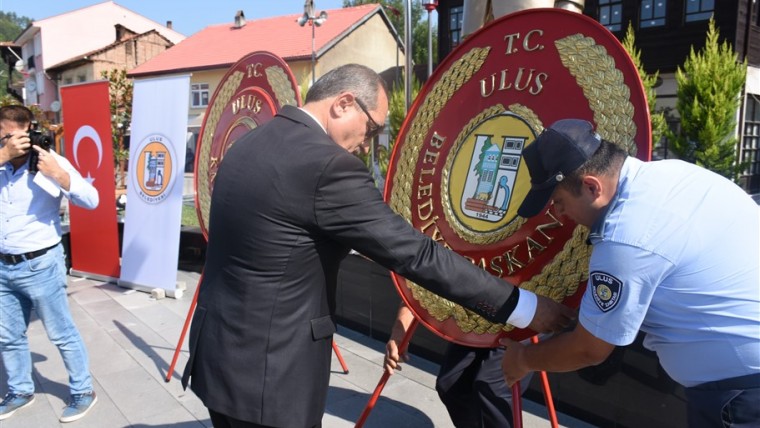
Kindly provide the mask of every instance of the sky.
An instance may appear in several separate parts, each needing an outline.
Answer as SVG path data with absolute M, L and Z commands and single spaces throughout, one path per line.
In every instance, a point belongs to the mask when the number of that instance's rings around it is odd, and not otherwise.
M 242 10 L 247 20 L 253 20 L 266 17 L 303 13 L 304 1 L 300 0 L 113 0 L 119 5 L 164 25 L 168 21 L 172 21 L 174 30 L 188 36 L 193 34 L 210 25 L 232 22 L 237 11 Z M 95 4 L 101 3 L 105 0 L 0 0 L 0 10 L 7 13 L 12 12 L 19 16 L 23 16 L 36 20 L 42 19 Z M 313 0 L 317 13 L 323 10 L 336 9 L 343 7 L 343 0 Z

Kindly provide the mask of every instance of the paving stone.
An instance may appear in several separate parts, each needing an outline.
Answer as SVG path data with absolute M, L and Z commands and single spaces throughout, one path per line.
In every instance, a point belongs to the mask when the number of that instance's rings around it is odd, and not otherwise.
M 151 299 L 148 293 L 127 289 L 97 280 L 69 277 L 69 301 L 72 314 L 88 349 L 98 403 L 86 417 L 72 424 L 60 424 L 57 420 L 69 395 L 67 374 L 57 348 L 50 343 L 41 322 L 33 314 L 28 333 L 34 366 L 33 375 L 38 398 L 33 405 L 0 423 L 0 428 L 43 428 L 64 426 L 68 428 L 146 428 L 150 427 L 197 428 L 212 427 L 207 410 L 191 390 L 182 390 L 180 378 L 188 357 L 186 336 L 182 344 L 170 383 L 165 381 L 200 275 L 194 272 L 179 271 L 177 281 L 184 281 L 187 287 L 183 299 Z M 365 408 L 381 376 L 385 344 L 341 326 L 334 338 L 350 372 L 345 375 L 337 358 L 333 353 L 331 380 L 323 426 L 327 428 L 352 428 Z M 451 428 L 452 424 L 434 389 L 438 365 L 414 355 L 403 369 L 390 378 L 363 427 L 370 428 Z M 524 428 L 550 427 L 543 405 L 524 400 Z M 559 414 L 561 427 L 586 428 L 590 425 Z M 5 395 L 7 378 L 0 360 L 0 394 Z

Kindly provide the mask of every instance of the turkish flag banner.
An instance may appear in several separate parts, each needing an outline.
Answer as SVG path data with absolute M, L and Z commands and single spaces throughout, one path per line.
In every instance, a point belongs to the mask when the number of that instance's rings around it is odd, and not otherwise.
M 99 196 L 99 203 L 96 209 L 88 210 L 70 204 L 70 233 L 72 273 L 81 276 L 116 281 L 120 275 L 117 217 L 115 203 L 114 162 L 112 142 L 111 121 L 108 80 L 61 87 L 63 122 L 65 133 L 65 156 L 87 181 L 97 189 Z

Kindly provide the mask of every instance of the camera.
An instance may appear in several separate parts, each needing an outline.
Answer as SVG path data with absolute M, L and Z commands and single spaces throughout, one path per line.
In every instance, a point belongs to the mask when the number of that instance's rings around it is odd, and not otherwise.
M 50 136 L 40 131 L 38 122 L 32 121 L 28 130 L 29 139 L 32 146 L 38 146 L 46 151 L 50 151 L 52 144 L 52 140 Z M 32 148 L 31 147 L 29 155 L 29 173 L 35 173 L 39 170 L 37 164 L 39 155 L 37 151 Z

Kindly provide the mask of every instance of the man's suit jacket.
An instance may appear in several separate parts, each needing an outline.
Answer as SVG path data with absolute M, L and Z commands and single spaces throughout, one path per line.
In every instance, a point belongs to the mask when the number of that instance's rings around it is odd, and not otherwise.
M 294 107 L 285 107 L 273 120 L 253 130 L 232 145 L 222 161 L 215 180 L 210 211 L 209 238 L 204 274 L 190 333 L 190 356 L 183 378 L 183 386 L 191 375 L 191 387 L 209 409 L 242 420 L 275 427 L 310 427 L 320 423 L 324 411 L 330 372 L 332 334 L 337 330 L 334 319 L 335 295 L 339 264 L 351 248 L 411 280 L 494 321 L 504 322 L 509 313 L 503 307 L 513 287 L 480 269 L 415 230 L 385 204 L 363 162 L 332 141 L 310 115 Z

